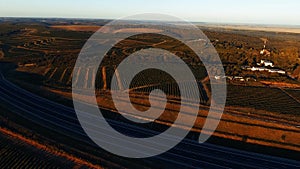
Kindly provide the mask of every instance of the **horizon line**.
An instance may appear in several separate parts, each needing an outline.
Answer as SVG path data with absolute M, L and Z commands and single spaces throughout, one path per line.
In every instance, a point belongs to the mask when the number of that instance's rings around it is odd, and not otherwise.
M 115 19 L 110 18 L 106 18 L 90 17 L 70 17 L 52 16 L 0 16 L 1 19 L 5 18 L 12 19 L 54 19 L 79 20 L 107 20 L 111 21 L 116 20 L 121 20 L 123 19 L 117 18 L 113 18 Z M 266 23 L 262 23 L 238 22 L 223 22 L 205 21 L 193 21 L 185 20 L 181 22 L 188 22 L 197 24 L 201 23 L 206 24 L 225 25 L 235 25 L 240 26 L 249 25 L 272 26 L 285 26 L 283 27 L 289 26 L 296 27 L 300 28 L 300 24 L 284 24 Z M 136 21 L 155 21 L 159 22 L 163 21 L 170 22 L 176 22 L 180 23 L 180 21 L 170 21 L 166 20 L 142 19 L 144 20 L 138 19 L 131 19 L 129 20 Z

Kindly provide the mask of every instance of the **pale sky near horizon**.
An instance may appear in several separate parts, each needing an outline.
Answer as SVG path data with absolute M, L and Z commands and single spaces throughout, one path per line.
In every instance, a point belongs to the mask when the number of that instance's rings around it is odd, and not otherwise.
M 0 0 L 0 17 L 42 17 L 75 18 L 88 18 L 111 19 L 115 19 L 131 15 L 142 13 L 159 13 L 172 15 L 189 21 L 223 23 L 242 23 L 265 24 L 298 25 L 300 25 L 300 0 L 253 0 L 249 1 L 233 0 L 183 0 L 179 1 L 175 0 L 109 0 L 102 1 L 98 0 L 51 0 L 47 1 L 37 0 Z

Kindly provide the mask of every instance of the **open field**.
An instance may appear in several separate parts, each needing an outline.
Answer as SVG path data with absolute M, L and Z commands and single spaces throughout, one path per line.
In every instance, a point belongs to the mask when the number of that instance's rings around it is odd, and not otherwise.
M 300 27 L 298 26 L 293 27 L 289 26 L 278 26 L 274 25 L 268 26 L 270 25 L 241 25 L 235 24 L 237 25 L 223 24 L 200 24 L 200 25 L 205 27 L 219 29 L 236 30 L 253 31 L 259 31 L 272 32 L 289 33 L 300 33 Z
M 15 60 L 12 58 L 17 58 L 17 62 L 22 65 L 29 64 L 35 64 L 42 74 L 46 74 L 46 70 L 57 67 L 72 69 L 79 52 L 85 41 L 96 29 L 101 27 L 101 24 L 77 24 L 79 25 L 65 23 L 61 24 L 58 22 L 48 25 L 27 23 L 13 24 L 9 23 L 1 23 L 0 27 L 1 29 L 0 48 L 6 60 Z M 203 31 L 211 41 L 218 52 L 223 63 L 227 75 L 241 75 L 246 74 L 236 65 L 250 64 L 261 59 L 268 59 L 273 61 L 276 66 L 285 70 L 296 77 L 298 77 L 297 67 L 300 63 L 299 56 L 299 52 L 300 44 L 299 40 L 300 34 L 284 33 L 276 33 L 260 31 L 241 30 L 229 29 L 224 30 L 213 27 L 204 27 Z M 111 51 L 110 55 L 114 58 L 121 59 L 120 55 L 126 55 L 142 48 L 157 47 L 172 50 L 177 54 L 182 54 L 182 58 L 188 56 L 186 61 L 190 63 L 198 62 L 190 58 L 192 53 L 180 53 L 184 48 L 176 48 L 172 49 L 166 44 L 171 43 L 175 44 L 171 40 L 161 36 L 152 36 L 154 34 L 140 37 L 133 37 L 123 41 L 127 46 L 118 45 Z M 267 58 L 262 57 L 259 53 L 263 46 L 264 42 L 262 39 L 267 39 L 267 49 L 271 51 L 271 56 Z M 262 79 L 266 77 L 257 77 L 263 80 L 277 81 L 275 80 L 290 82 L 289 78 L 276 77 L 269 79 Z M 131 30 L 119 30 L 124 33 Z M 136 46 L 140 46 L 139 49 L 134 49 Z M 54 83 L 60 83 L 55 80 Z M 161 31 L 157 30 L 158 34 Z
M 89 31 L 94 32 L 101 28 L 101 26 L 89 25 L 54 25 L 50 27 L 52 28 L 61 29 L 71 31 Z
M 157 29 L 152 29 L 146 34 L 133 36 L 121 41 L 112 48 L 106 55 L 98 70 L 92 67 L 82 68 L 74 68 L 75 62 L 80 51 L 86 40 L 107 21 L 99 21 L 95 20 L 80 22 L 81 21 L 55 20 L 47 22 L 33 21 L 23 22 L 0 22 L 0 61 L 8 61 L 10 66 L 6 67 L 7 63 L 1 63 L 0 70 L 7 79 L 32 92 L 52 100 L 72 107 L 71 94 L 72 81 L 81 85 L 82 89 L 90 89 L 92 85 L 88 82 L 95 81 L 97 100 L 101 109 L 105 109 L 106 117 L 124 123 L 124 118 L 117 112 L 111 98 L 110 89 L 110 82 L 118 64 L 125 58 L 131 54 L 142 49 L 155 48 L 166 49 L 180 57 L 190 68 L 197 80 L 200 93 L 200 106 L 192 100 L 185 101 L 183 105 L 179 105 L 179 101 L 184 101 L 180 96 L 178 86 L 168 74 L 151 69 L 137 75 L 132 82 L 119 76 L 118 82 L 120 91 L 125 83 L 130 85 L 131 102 L 137 110 L 147 110 L 150 106 L 148 94 L 154 89 L 162 89 L 168 96 L 168 103 L 164 113 L 153 123 L 146 124 L 142 127 L 153 129 L 161 132 L 173 124 L 180 106 L 187 106 L 191 111 L 200 107 L 196 121 L 189 138 L 194 139 L 196 134 L 208 132 L 201 129 L 205 121 L 210 103 L 210 82 L 205 68 L 202 63 L 189 48 L 177 40 L 158 34 L 163 30 Z M 289 157 L 294 158 L 300 150 L 300 125 L 300 73 L 300 28 L 273 28 L 265 27 L 225 25 L 221 26 L 208 25 L 200 26 L 216 49 L 223 63 L 227 77 L 250 76 L 255 76 L 255 81 L 228 81 L 226 107 L 220 123 L 211 142 L 218 144 L 258 152 L 271 154 L 275 151 L 278 156 L 288 151 Z M 67 149 L 64 157 L 46 148 L 36 148 L 28 143 L 33 136 L 21 131 L 8 133 L 12 130 L 3 130 L 0 135 L 1 145 L 8 150 L 9 157 L 16 156 L 16 148 L 28 150 L 28 154 L 21 158 L 18 164 L 28 164 L 32 160 L 42 160 L 46 158 L 57 161 L 59 166 L 62 161 L 73 167 L 79 165 L 74 161 L 82 159 L 80 165 L 99 165 L 99 161 L 103 162 L 105 166 L 113 166 L 111 162 L 121 160 L 126 167 L 130 166 L 139 167 L 146 162 L 142 160 L 132 161 L 114 156 L 102 150 L 96 150 L 91 147 L 83 145 L 67 146 L 68 142 L 79 143 L 67 137 L 57 133 L 65 130 L 52 131 L 48 133 L 47 126 L 39 127 L 14 117 L 13 113 L 6 113 L 3 108 L 1 123 L 8 128 L 15 128 L 14 120 L 32 130 L 36 129 L 35 138 L 41 138 L 46 137 L 50 140 L 47 144 Z M 253 66 L 262 59 L 272 60 L 277 67 L 286 71 L 287 75 L 275 75 L 260 72 L 250 73 L 241 69 L 241 65 Z M 14 97 L 21 99 L 29 97 L 21 94 L 15 96 L 12 92 L 17 89 L 3 87 L 2 92 L 5 94 L 10 93 Z M 157 56 L 147 58 L 148 63 L 156 63 L 169 60 L 166 57 Z M 115 34 L 144 31 L 146 30 L 130 28 L 118 30 Z M 39 104 L 30 103 L 30 100 L 18 101 L 22 104 L 32 105 L 39 114 Z M 270 56 L 262 56 L 260 52 L 266 40 L 266 47 L 270 52 Z M 62 112 L 49 111 L 47 106 L 40 108 L 47 113 L 66 113 Z M 37 151 L 41 159 L 27 155 Z M 74 74 L 80 75 L 84 80 L 72 79 Z M 186 90 L 190 89 L 190 82 L 183 81 Z M 137 64 L 141 59 L 137 57 L 130 61 Z M 186 123 L 190 123 L 189 112 L 186 112 Z M 82 101 L 89 101 L 90 96 L 82 96 Z M 57 135 L 59 137 L 57 143 L 50 138 Z M 50 166 L 54 165 L 44 161 L 41 165 Z M 107 37 L 103 34 L 101 42 L 105 43 Z M 15 140 L 11 148 L 7 143 L 11 140 Z M 157 96 L 156 105 L 160 104 L 161 98 Z M 182 71 L 180 66 L 173 65 L 178 71 Z M 149 166 L 155 166 L 156 160 L 153 160 Z M 185 128 L 185 123 L 176 127 Z M 75 160 L 69 158 L 73 153 Z M 12 136 L 15 132 L 21 135 Z M 190 92 L 190 96 L 194 97 L 194 93 Z M 119 97 L 120 101 L 124 101 L 123 97 Z M 16 137 L 23 140 L 22 144 Z M 8 117 L 11 121 L 3 120 Z M 132 116 L 131 112 L 125 112 Z M 147 119 L 146 117 L 134 117 Z M 62 117 L 66 121 L 70 119 Z M 156 107 L 158 111 L 161 107 Z M 95 80 L 92 76 L 96 76 Z
M 297 150 L 297 142 L 298 138 L 297 131 L 298 130 L 294 125 L 298 124 L 290 121 L 286 121 L 276 114 L 272 116 L 272 118 L 257 114 L 254 114 L 257 112 L 254 111 L 250 113 L 242 113 L 237 109 L 233 109 L 231 108 L 226 111 L 217 130 L 214 135 L 223 138 L 227 138 L 232 141 L 226 142 L 226 146 L 235 146 L 248 147 L 245 145 L 240 145 L 240 143 L 232 143 L 234 139 L 240 142 L 249 144 L 249 147 L 252 143 L 255 145 L 263 145 L 271 147 L 268 151 L 274 153 L 279 151 L 277 149 L 275 152 L 276 147 L 284 148 L 278 152 L 286 151 L 284 149 Z M 176 109 L 177 105 L 175 104 L 170 104 L 168 111 L 162 119 L 156 121 L 157 124 L 170 125 L 171 120 L 174 118 L 172 110 Z M 204 111 L 200 111 L 195 127 L 193 131 L 199 132 L 202 125 L 205 119 L 206 115 L 205 106 Z M 140 95 L 136 95 L 132 101 L 140 107 L 147 107 L 147 102 L 145 105 L 145 98 L 141 97 Z M 106 106 L 106 109 L 109 109 L 112 104 L 109 99 L 103 99 L 103 97 L 99 97 L 99 102 L 102 98 L 102 105 Z M 121 119 L 117 113 L 112 112 L 106 115 L 109 118 L 121 120 Z M 40 95 L 41 94 L 49 98 L 48 92 L 40 91 Z M 216 144 L 222 144 L 222 141 L 216 141 Z M 67 96 L 63 92 L 58 94 Z M 160 127 L 162 128 L 157 128 L 157 130 L 161 130 L 165 127 Z M 256 151 L 262 150 L 264 149 L 260 148 L 255 150 Z M 84 98 L 85 102 L 89 99 Z M 37 90 L 33 88 L 34 91 L 37 92 Z M 53 99 L 57 101 L 57 97 Z M 157 125 L 149 125 L 153 127 Z M 289 155 L 293 156 L 292 153 Z M 69 97 L 71 96 L 69 92 Z M 267 134 L 271 132 L 272 134 Z M 263 151 L 261 152 L 268 153 Z M 261 132 L 254 132 L 259 131 Z
M 299 134 L 300 130 L 297 126 L 300 122 L 300 117 L 297 112 L 293 113 L 291 109 L 286 115 L 277 113 L 283 110 L 283 109 L 276 110 L 286 103 L 283 103 L 274 109 L 276 113 L 267 113 L 268 105 L 255 107 L 257 109 L 254 109 L 247 105 L 246 106 L 234 104 L 236 107 L 230 107 L 226 108 L 219 125 L 213 136 L 232 139 L 250 143 L 253 143 L 275 147 L 299 151 L 300 150 L 300 146 L 298 141 L 300 136 Z M 174 97 L 169 99 L 170 103 L 166 105 L 166 109 L 164 113 L 156 122 L 157 123 L 171 126 L 176 117 L 176 113 L 180 107 L 178 98 Z M 146 91 L 143 96 L 141 93 L 131 94 L 131 103 L 139 110 L 147 110 L 149 107 L 148 96 Z M 116 111 L 114 104 L 108 94 L 104 92 L 99 94 L 97 100 L 100 107 Z M 208 106 L 200 106 L 200 110 L 193 131 L 200 131 L 203 126 L 208 110 Z M 72 97 L 70 93 L 57 90 L 50 90 L 68 98 Z M 93 97 L 89 96 L 81 96 L 82 101 L 89 102 L 93 100 Z M 191 104 L 183 101 L 183 105 L 187 106 L 190 104 L 191 110 L 192 112 L 197 106 Z M 130 114 L 130 111 L 125 113 L 131 116 L 135 116 L 134 114 Z M 240 98 L 240 104 L 246 102 Z M 245 107 L 242 111 L 237 107 Z M 157 97 L 157 103 L 162 98 Z M 126 101 L 120 97 L 119 96 L 120 101 Z M 285 105 L 288 107 L 294 108 L 293 106 Z M 296 111 L 300 108 L 295 107 Z M 185 127 L 183 123 L 181 127 Z M 145 115 L 145 120 L 148 120 Z M 189 124 L 189 121 L 185 122 Z M 270 104 L 275 104 L 271 102 Z M 227 105 L 233 104 L 231 103 Z
M 131 32 L 144 33 L 159 33 L 163 31 L 159 29 L 142 28 L 141 28 L 123 28 L 125 29 L 118 30 L 113 33 L 127 33 Z
M 298 150 L 297 141 L 299 135 L 297 125 L 300 121 L 300 118 L 298 113 L 299 103 L 291 101 L 293 100 L 281 90 L 277 88 L 254 87 L 236 86 L 230 86 L 228 95 L 227 106 L 225 113 L 217 130 L 215 136 L 237 140 L 244 142 L 262 145 L 267 145 L 273 147 L 277 147 L 294 150 Z M 132 95 L 131 103 L 132 101 L 139 110 L 145 110 L 149 104 L 147 94 L 151 91 L 146 88 L 137 89 L 138 95 Z M 176 116 L 174 116 L 174 111 L 179 107 L 175 104 L 170 104 L 168 110 L 163 118 L 155 122 L 166 125 L 170 125 Z M 107 109 L 114 109 L 114 106 L 108 93 L 98 93 L 98 104 Z M 200 111 L 198 120 L 195 127 L 195 131 L 199 131 L 198 128 L 201 128 L 205 119 L 208 107 L 204 106 L 204 110 Z M 67 98 L 71 98 L 72 96 L 70 92 L 59 89 L 50 89 L 51 93 L 56 93 Z M 172 102 L 177 103 L 179 100 L 174 97 L 170 97 Z M 89 96 L 81 98 L 85 101 L 89 101 L 90 97 Z M 272 95 L 280 96 L 281 100 L 278 102 L 276 98 Z M 292 94 L 294 89 L 288 89 Z M 117 118 L 113 114 L 113 118 Z M 274 133 L 270 135 L 269 133 Z

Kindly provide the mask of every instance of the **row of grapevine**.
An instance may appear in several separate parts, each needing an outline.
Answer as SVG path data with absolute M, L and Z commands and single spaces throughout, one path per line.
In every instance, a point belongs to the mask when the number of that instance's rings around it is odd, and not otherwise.
M 5 135 L 0 134 L 0 168 L 30 168 L 37 167 L 37 166 L 41 168 L 69 168 L 74 167 L 74 163 L 64 158 L 56 156 L 45 151 L 32 146 L 26 143 L 10 137 Z
M 286 114 L 298 114 L 300 109 L 300 104 L 285 93 L 281 90 L 277 88 L 254 87 L 240 86 L 228 85 L 227 102 L 226 104 L 229 106 L 234 106 L 249 107 L 257 109 L 264 110 L 272 112 L 276 112 Z

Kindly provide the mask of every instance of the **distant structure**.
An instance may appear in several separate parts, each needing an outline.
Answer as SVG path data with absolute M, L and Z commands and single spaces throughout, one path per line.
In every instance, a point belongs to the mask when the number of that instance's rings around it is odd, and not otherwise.
M 262 59 L 259 64 L 258 62 L 257 65 L 259 66 L 272 67 L 274 67 L 274 63 L 271 61 Z
M 264 43 L 263 49 L 260 51 L 260 54 L 263 55 L 270 56 L 270 50 L 269 52 L 266 48 L 267 39 L 263 39 Z
M 268 60 L 263 59 L 259 62 L 261 63 L 257 63 L 258 66 L 270 67 L 274 67 L 274 63 L 273 62 Z M 261 49 L 260 54 L 265 56 L 268 57 L 269 57 L 271 53 L 266 48 L 266 44 L 268 40 L 264 38 L 262 40 L 264 41 L 264 45 L 262 51 Z
M 241 69 L 250 71 L 254 72 L 256 71 L 263 72 L 275 73 L 285 75 L 288 73 L 286 71 L 275 67 L 274 62 L 271 61 L 266 59 L 261 59 L 259 63 L 258 61 L 256 64 L 258 66 L 251 66 L 253 67 L 247 66 L 241 66 Z M 270 56 L 270 52 L 267 50 L 266 49 L 266 45 L 267 39 L 262 38 L 263 42 L 264 40 L 264 45 L 262 51 L 261 49 L 260 54 L 266 57 Z
M 270 56 L 270 51 L 266 50 L 268 49 L 263 48 L 260 52 L 261 56 L 262 55 Z M 264 44 L 264 46 L 265 46 L 265 45 Z

